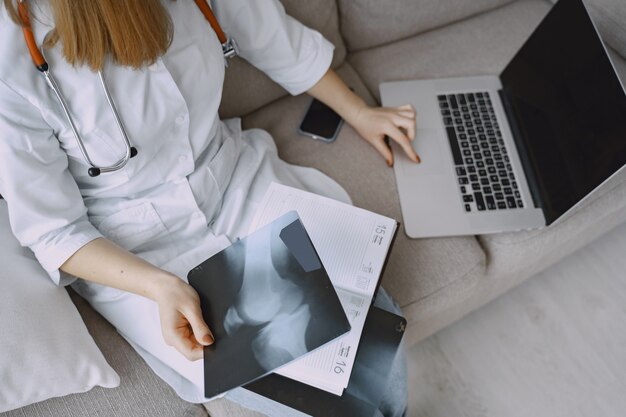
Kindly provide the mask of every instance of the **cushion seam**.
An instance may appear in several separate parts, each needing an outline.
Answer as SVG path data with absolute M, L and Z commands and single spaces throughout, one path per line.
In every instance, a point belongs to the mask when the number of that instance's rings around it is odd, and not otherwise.
M 519 0 L 509 0 L 508 2 L 498 6 L 470 14 L 464 17 L 446 22 L 428 29 L 383 43 L 359 49 L 350 49 L 348 44 L 345 40 L 346 37 L 341 30 L 341 23 L 339 26 L 340 32 L 344 41 L 346 48 L 348 54 L 361 52 L 394 44 L 394 43 L 403 41 L 435 31 L 476 17 L 485 14 L 490 13 L 505 7 Z M 339 11 L 339 4 L 338 9 Z
M 453 285 L 459 281 L 464 279 L 468 276 L 476 271 L 479 267 L 486 268 L 486 257 L 478 262 L 469 270 L 464 274 L 431 293 L 415 300 L 408 304 L 400 306 L 403 309 L 413 306 L 415 304 L 423 302 L 435 296 L 442 291 Z

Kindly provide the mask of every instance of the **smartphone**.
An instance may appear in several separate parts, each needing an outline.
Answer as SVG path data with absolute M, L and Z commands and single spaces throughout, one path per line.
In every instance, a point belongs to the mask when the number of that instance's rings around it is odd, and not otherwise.
M 335 141 L 337 137 L 343 122 L 342 118 L 333 110 L 317 99 L 312 99 L 307 111 L 298 129 L 298 133 L 327 143 L 331 143 Z

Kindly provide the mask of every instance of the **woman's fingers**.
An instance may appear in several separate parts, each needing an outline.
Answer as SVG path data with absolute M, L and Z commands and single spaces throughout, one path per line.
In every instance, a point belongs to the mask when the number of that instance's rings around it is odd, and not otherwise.
M 369 142 L 385 159 L 390 167 L 393 165 L 393 156 L 390 147 L 383 139 L 386 135 L 399 144 L 410 159 L 416 162 L 420 162 L 419 156 L 416 153 L 411 143 L 416 137 L 416 112 L 412 105 L 408 104 L 392 108 L 374 107 L 376 108 L 369 107 L 360 113 L 361 116 L 353 121 L 353 125 L 359 134 Z
M 173 319 L 180 322 L 179 324 L 171 326 L 167 325 L 167 318 L 163 325 L 163 336 L 166 344 L 173 347 L 182 354 L 189 360 L 195 360 L 200 359 L 202 355 L 198 355 L 198 351 L 195 346 L 203 347 L 190 339 L 189 336 L 193 337 L 190 329 L 186 324 L 182 315 L 179 320 Z
M 198 360 L 203 358 L 203 346 L 197 343 L 190 329 L 182 329 L 182 332 L 177 334 L 174 338 L 172 345 L 175 348 L 187 358 L 188 360 L 193 361 Z
M 203 358 L 203 344 L 198 342 L 189 322 L 181 315 L 176 321 L 176 323 L 172 329 L 164 329 L 163 333 L 166 344 L 173 347 L 186 357 L 188 360 L 193 361 L 198 360 Z
M 395 129 L 388 133 L 388 135 L 401 145 L 405 153 L 414 161 L 419 163 L 421 161 L 410 142 L 416 139 L 416 113 L 414 108 L 411 104 L 406 104 L 395 108 L 397 112 L 396 116 L 393 120 Z
M 195 304 L 188 309 L 190 310 L 185 313 L 185 316 L 189 323 L 193 332 L 193 335 L 197 341 L 199 343 L 206 346 L 210 345 L 214 343 L 214 339 L 213 335 L 208 326 L 205 322 L 202 316 L 201 310 L 198 304 Z
M 385 159 L 389 167 L 393 166 L 393 156 L 391 150 L 387 144 L 384 140 L 375 140 L 370 142 L 375 148 Z
M 411 159 L 416 162 L 420 162 L 419 158 L 412 146 L 411 141 L 397 126 L 394 125 L 389 128 L 389 130 L 386 134 L 399 144 L 403 149 L 407 156 Z
M 402 128 L 406 131 L 408 137 L 411 141 L 415 139 L 416 131 L 415 120 L 400 116 L 396 116 L 394 120 L 395 125 Z
M 408 117 L 415 118 L 416 114 L 416 112 L 414 108 L 411 104 L 404 104 L 406 105 L 399 106 L 394 109 L 396 109 L 401 113 L 406 114 Z
M 209 328 L 203 319 L 197 294 L 193 288 L 186 286 L 176 288 L 167 293 L 167 297 L 162 300 L 159 306 L 159 312 L 161 321 L 163 337 L 166 344 L 175 348 L 189 360 L 194 361 L 203 358 L 203 347 L 211 344 L 215 341 Z

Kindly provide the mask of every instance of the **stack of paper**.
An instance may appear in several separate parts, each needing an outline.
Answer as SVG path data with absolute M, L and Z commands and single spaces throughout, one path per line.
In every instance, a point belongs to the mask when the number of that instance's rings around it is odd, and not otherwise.
M 333 284 L 352 327 L 348 334 L 297 360 L 277 370 L 277 373 L 338 395 L 347 387 L 368 310 L 371 304 L 387 254 L 397 227 L 397 221 L 369 211 L 314 194 L 278 184 L 273 183 L 268 190 L 251 225 L 251 232 L 269 223 L 286 212 L 293 210 L 297 211 Z

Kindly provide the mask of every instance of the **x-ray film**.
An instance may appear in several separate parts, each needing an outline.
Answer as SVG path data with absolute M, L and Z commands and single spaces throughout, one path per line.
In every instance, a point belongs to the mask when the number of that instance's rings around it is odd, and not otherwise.
M 203 315 L 215 338 L 215 344 L 204 348 L 204 367 L 205 397 L 210 398 L 257 379 L 337 338 L 350 330 L 350 325 L 335 290 L 305 229 L 295 211 L 291 211 L 245 238 L 237 241 L 189 272 L 188 279 L 200 296 Z

